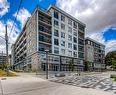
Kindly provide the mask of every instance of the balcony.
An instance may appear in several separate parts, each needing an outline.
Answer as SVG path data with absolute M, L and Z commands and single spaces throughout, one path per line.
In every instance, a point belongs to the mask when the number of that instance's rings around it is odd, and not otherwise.
M 51 25 L 51 21 L 44 17 L 42 16 L 40 16 L 38 17 L 39 21 L 40 21 L 49 25 Z
M 84 45 L 84 40 L 83 40 L 79 38 L 78 41 L 79 46 L 80 45 Z
M 40 25 L 39 26 L 39 31 L 43 33 L 51 35 L 51 31 L 50 30 L 52 29 L 48 29 Z
M 84 33 L 83 33 L 79 31 L 78 32 L 78 36 L 80 39 L 84 39 Z
M 39 35 L 39 42 L 46 44 L 51 44 L 51 38 L 46 38 L 45 36 L 41 35 Z

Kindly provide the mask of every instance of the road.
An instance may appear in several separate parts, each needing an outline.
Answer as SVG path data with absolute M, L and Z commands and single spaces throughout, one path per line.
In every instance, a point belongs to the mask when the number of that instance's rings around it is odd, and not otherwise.
M 1 78 L 0 81 L 0 95 L 115 95 L 109 92 L 105 92 L 101 90 L 97 89 L 87 88 L 83 88 L 70 85 L 67 85 L 59 83 L 51 82 L 47 80 L 34 76 L 33 76 L 23 75 L 25 76 L 13 77 L 8 77 L 5 79 Z

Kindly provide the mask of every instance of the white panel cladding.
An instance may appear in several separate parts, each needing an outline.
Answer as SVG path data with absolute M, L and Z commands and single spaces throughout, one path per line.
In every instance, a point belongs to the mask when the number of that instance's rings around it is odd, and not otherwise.
M 77 57 L 75 58 L 78 58 L 78 27 L 76 30 L 77 34 L 77 36 L 74 36 L 74 31 L 73 24 L 72 22 L 72 26 L 68 24 L 68 20 L 69 18 L 68 17 L 64 15 L 65 17 L 65 22 L 61 21 L 61 13 L 57 13 L 59 14 L 59 19 L 54 18 L 54 9 L 51 9 L 50 11 L 52 15 L 52 52 L 54 55 L 54 47 L 58 47 L 59 49 L 59 55 L 68 56 L 69 56 L 69 51 L 72 51 L 72 56 L 69 57 L 74 57 L 73 54 L 73 52 L 77 52 Z M 59 37 L 54 36 L 54 29 L 57 29 L 59 33 Z M 54 38 L 59 40 L 59 45 L 54 45 Z M 59 25 L 59 27 L 55 27 L 54 24 L 54 20 L 58 21 Z M 69 25 L 72 29 L 72 34 L 70 34 L 68 31 L 68 29 Z M 71 35 L 72 36 L 72 41 L 69 41 L 68 39 L 68 35 Z M 61 32 L 64 32 L 65 34 L 65 38 L 62 38 L 61 36 Z M 77 43 L 74 43 L 73 41 L 73 37 L 76 37 L 77 39 Z M 61 24 L 64 24 L 65 26 L 65 30 L 61 29 Z M 68 43 L 72 43 L 72 49 L 70 48 L 68 48 Z M 74 44 L 77 45 L 77 50 L 74 50 L 73 47 Z M 62 40 L 63 41 L 65 41 L 65 47 L 61 45 Z M 64 49 L 65 49 L 65 54 L 63 54 L 61 50 Z M 73 20 L 72 21 L 73 23 Z

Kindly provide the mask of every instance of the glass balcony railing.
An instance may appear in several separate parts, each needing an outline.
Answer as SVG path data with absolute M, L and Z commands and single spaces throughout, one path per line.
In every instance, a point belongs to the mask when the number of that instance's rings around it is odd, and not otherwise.
M 50 39 L 42 38 L 42 40 L 39 36 L 39 41 L 40 41 L 51 44 L 51 40 Z
M 43 17 L 39 16 L 39 20 L 50 25 L 51 25 L 51 21 Z
M 42 26 L 39 26 L 39 30 L 45 33 L 51 34 L 51 31 L 48 29 Z

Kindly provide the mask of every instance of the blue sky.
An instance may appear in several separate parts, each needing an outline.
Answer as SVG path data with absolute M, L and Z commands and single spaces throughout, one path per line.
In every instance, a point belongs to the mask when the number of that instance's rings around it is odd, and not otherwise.
M 14 43 L 16 39 L 20 33 L 25 22 L 26 22 L 27 18 L 31 16 L 32 13 L 37 5 L 38 4 L 40 8 L 47 9 L 50 4 L 55 5 L 68 13 L 86 24 L 86 36 L 88 36 L 106 45 L 106 52 L 114 50 L 116 50 L 116 13 L 114 12 L 116 8 L 116 1 L 114 0 L 105 0 L 101 1 L 97 0 L 22 0 L 21 8 L 20 8 L 18 16 L 15 22 L 14 21 L 15 25 L 9 39 L 10 43 Z M 20 1 L 21 0 L 0 0 L 0 36 L 4 36 L 4 30 L 3 28 L 6 23 L 9 24 L 8 30 L 9 34 L 11 31 L 10 31 L 13 24 L 13 22 L 16 16 L 16 12 L 17 12 Z M 0 38 L 1 49 L 5 49 L 4 48 L 3 40 Z M 112 6 L 111 8 L 109 7 Z

